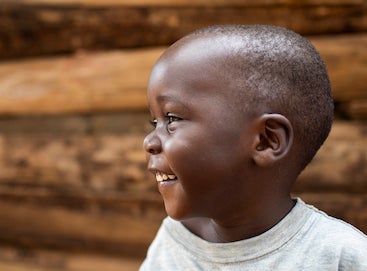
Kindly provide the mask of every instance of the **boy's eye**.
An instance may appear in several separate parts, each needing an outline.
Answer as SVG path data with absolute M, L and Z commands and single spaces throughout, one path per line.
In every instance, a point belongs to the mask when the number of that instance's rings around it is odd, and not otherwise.
M 169 114 L 168 113 L 166 117 L 168 121 L 168 124 L 170 124 L 176 121 L 179 121 L 183 119 L 179 117 L 174 115 Z
M 151 125 L 155 128 L 156 128 L 157 124 L 157 120 L 155 119 L 153 119 L 149 121 Z
M 167 131 L 171 133 L 175 131 L 177 129 L 178 125 L 176 125 L 176 123 L 183 120 L 182 118 L 176 115 L 169 113 L 168 112 L 166 116 L 167 122 Z
M 166 124 L 170 126 L 175 122 L 178 121 L 182 120 L 182 118 L 178 116 L 168 113 L 167 113 L 165 117 L 166 121 Z M 158 120 L 156 119 L 153 119 L 149 120 L 150 124 L 155 128 L 156 128 L 158 124 Z M 172 128 L 168 129 L 171 130 L 171 129 Z

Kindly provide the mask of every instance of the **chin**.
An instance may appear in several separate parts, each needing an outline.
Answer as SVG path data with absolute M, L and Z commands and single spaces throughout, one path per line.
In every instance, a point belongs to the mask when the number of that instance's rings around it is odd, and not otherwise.
M 189 218 L 189 217 L 183 214 L 176 212 L 168 211 L 166 208 L 166 211 L 167 215 L 173 219 L 178 221 L 182 221 L 188 218 Z
M 184 210 L 184 208 L 180 208 L 168 206 L 165 203 L 165 208 L 167 215 L 173 219 L 178 221 L 182 221 L 193 217 L 192 216 L 187 210 Z

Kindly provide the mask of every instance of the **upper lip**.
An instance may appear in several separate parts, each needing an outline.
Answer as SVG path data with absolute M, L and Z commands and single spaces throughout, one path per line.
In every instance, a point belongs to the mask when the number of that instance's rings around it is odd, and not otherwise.
M 160 168 L 152 166 L 150 166 L 149 168 L 148 166 L 148 171 L 152 172 L 154 174 L 158 173 L 167 174 L 173 174 L 175 173 L 171 173 L 173 172 L 169 170 L 164 168 Z

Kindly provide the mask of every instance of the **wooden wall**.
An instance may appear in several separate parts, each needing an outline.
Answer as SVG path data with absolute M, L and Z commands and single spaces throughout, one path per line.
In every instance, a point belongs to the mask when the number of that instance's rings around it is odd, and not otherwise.
M 367 0 L 303 0 L 196 1 L 144 0 L 135 1 L 119 0 L 27 0 L 9 1 L 0 3 L 0 139 L 0 243 L 27 251 L 47 249 L 136 257 L 141 260 L 165 213 L 154 180 L 145 170 L 145 155 L 141 145 L 144 135 L 150 130 L 146 99 L 146 81 L 153 63 L 169 44 L 188 32 L 205 25 L 226 23 L 257 24 L 273 24 L 288 27 L 310 38 L 325 60 L 330 74 L 336 106 L 336 120 L 329 139 L 300 178 L 294 190 L 294 194 L 335 216 L 345 219 L 367 233 Z M 2 258 L 15 262 L 25 255 L 3 256 L 0 248 L 0 270 Z

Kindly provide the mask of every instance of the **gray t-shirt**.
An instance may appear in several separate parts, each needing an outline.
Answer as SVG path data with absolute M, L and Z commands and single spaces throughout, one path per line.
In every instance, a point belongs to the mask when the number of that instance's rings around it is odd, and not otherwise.
M 297 198 L 297 203 L 290 213 L 271 229 L 260 235 L 249 239 L 228 243 L 214 243 L 208 242 L 191 233 L 179 222 L 167 217 L 163 223 L 148 251 L 147 256 L 139 271 L 162 271 L 167 270 L 171 271 L 182 270 L 192 271 L 199 270 L 224 270 L 233 271 L 238 270 L 271 271 L 294 270 L 311 271 L 334 270 L 367 271 L 367 236 L 352 226 L 340 220 L 331 217 L 311 206 L 307 205 L 301 200 Z

